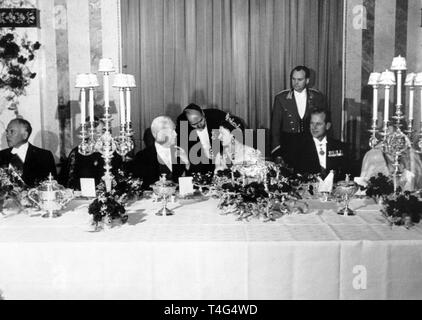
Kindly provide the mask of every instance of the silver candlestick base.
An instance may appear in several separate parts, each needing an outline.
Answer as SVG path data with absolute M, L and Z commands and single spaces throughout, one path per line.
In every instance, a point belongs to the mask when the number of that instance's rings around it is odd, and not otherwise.
M 376 136 L 377 132 L 378 132 L 377 125 L 377 121 L 378 120 L 374 119 L 372 121 L 372 126 L 370 130 L 368 131 L 372 134 L 370 139 L 369 140 L 369 145 L 371 148 L 372 149 L 378 144 L 379 140 Z

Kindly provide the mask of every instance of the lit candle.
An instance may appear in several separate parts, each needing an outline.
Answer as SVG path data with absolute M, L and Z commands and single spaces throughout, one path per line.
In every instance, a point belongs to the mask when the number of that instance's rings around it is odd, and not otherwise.
M 413 119 L 414 107 L 414 82 L 416 75 L 415 73 L 408 73 L 405 80 L 405 86 L 409 87 L 409 119 L 410 123 Z
M 109 107 L 109 78 L 107 73 L 105 73 L 103 79 L 104 79 L 103 83 L 104 89 L 104 96 L 105 110 L 107 117 L 109 114 L 108 115 Z
M 374 86 L 373 93 L 373 120 L 377 120 L 378 119 L 377 114 L 378 116 L 378 87 L 376 86 Z
M 420 100 L 420 120 L 422 124 L 422 72 L 419 73 L 417 73 L 414 79 L 414 86 L 416 86 L 420 87 L 420 93 L 421 91 Z
M 373 86 L 373 120 L 377 120 L 378 112 L 378 87 L 381 74 L 376 72 L 372 72 L 374 73 L 371 73 L 367 84 Z
M 402 78 L 402 72 L 399 70 L 397 73 L 397 104 L 398 106 L 402 106 L 401 88 Z
M 126 118 L 126 122 L 129 123 L 131 122 L 131 106 L 130 93 L 130 89 L 128 88 L 126 88 L 126 107 L 127 113 Z
M 127 82 L 128 84 L 126 89 L 127 111 L 127 122 L 130 123 L 131 121 L 131 99 L 130 101 L 131 88 L 135 88 L 136 86 L 136 81 L 134 75 L 127 74 Z
M 420 100 L 420 115 L 421 119 L 420 121 L 422 124 L 422 88 L 421 86 L 420 93 L 421 91 Z
M 80 108 L 81 110 L 81 124 L 83 125 L 85 124 L 86 112 L 86 93 L 85 88 L 81 88 Z
M 94 121 L 94 90 L 91 86 L 91 88 L 89 88 L 89 119 L 90 123 L 93 123 Z
M 389 91 L 390 87 L 388 86 L 386 86 L 385 89 L 385 95 L 384 112 L 384 122 L 387 123 L 389 119 Z
M 387 70 L 381 74 L 380 80 L 380 84 L 384 86 L 385 86 L 385 92 L 384 113 L 384 121 L 385 125 L 388 122 L 389 118 L 389 95 L 390 87 L 395 85 L 395 77 L 394 73 L 388 70 Z
M 414 89 L 415 88 L 411 87 L 409 93 L 409 121 L 411 121 L 413 120 L 414 106 Z
M 122 88 L 119 89 L 120 99 L 120 122 L 122 126 L 124 126 L 126 121 L 126 119 L 125 115 L 126 111 L 124 99 L 124 89 Z

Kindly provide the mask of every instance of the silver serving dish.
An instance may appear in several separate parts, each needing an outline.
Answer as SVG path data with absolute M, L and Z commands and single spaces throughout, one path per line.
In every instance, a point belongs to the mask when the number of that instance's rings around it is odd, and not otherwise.
M 69 189 L 66 189 L 55 181 L 50 173 L 48 180 L 43 182 L 36 188 L 30 189 L 28 192 L 28 198 L 36 204 L 41 210 L 47 212 L 43 215 L 46 217 L 52 217 L 56 216 L 57 211 L 62 210 L 69 201 L 73 199 L 73 190 Z
M 173 211 L 167 208 L 167 204 L 169 199 L 176 193 L 177 184 L 176 184 L 171 181 L 166 179 L 166 174 L 162 174 L 161 178 L 156 183 L 151 186 L 155 195 L 160 199 L 162 200 L 163 206 L 156 214 L 157 215 L 162 216 L 173 215 L 174 213 Z

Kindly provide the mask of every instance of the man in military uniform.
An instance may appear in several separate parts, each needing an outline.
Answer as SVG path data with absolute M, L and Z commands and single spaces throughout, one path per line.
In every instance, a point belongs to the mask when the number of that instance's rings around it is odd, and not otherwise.
M 288 166 L 293 167 L 296 161 L 295 157 L 296 149 L 301 138 L 305 133 L 309 133 L 310 112 L 315 107 L 327 108 L 324 96 L 318 90 L 308 87 L 310 76 L 310 70 L 304 66 L 297 66 L 291 72 L 290 76 L 292 88 L 283 91 L 275 96 L 272 113 L 271 126 L 271 157 L 275 160 L 280 157 Z

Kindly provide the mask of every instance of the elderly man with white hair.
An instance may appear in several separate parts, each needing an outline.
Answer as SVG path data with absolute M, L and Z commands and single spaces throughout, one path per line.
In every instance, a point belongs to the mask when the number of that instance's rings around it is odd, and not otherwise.
M 154 144 L 144 149 L 136 154 L 133 164 L 133 175 L 143 179 L 143 188 L 147 189 L 160 178 L 161 174 L 165 172 L 167 179 L 177 182 L 179 177 L 185 174 L 189 169 L 189 160 L 184 150 L 175 145 L 177 136 L 175 129 L 175 125 L 169 117 L 165 116 L 161 116 L 154 118 L 151 124 L 151 132 L 155 140 Z

